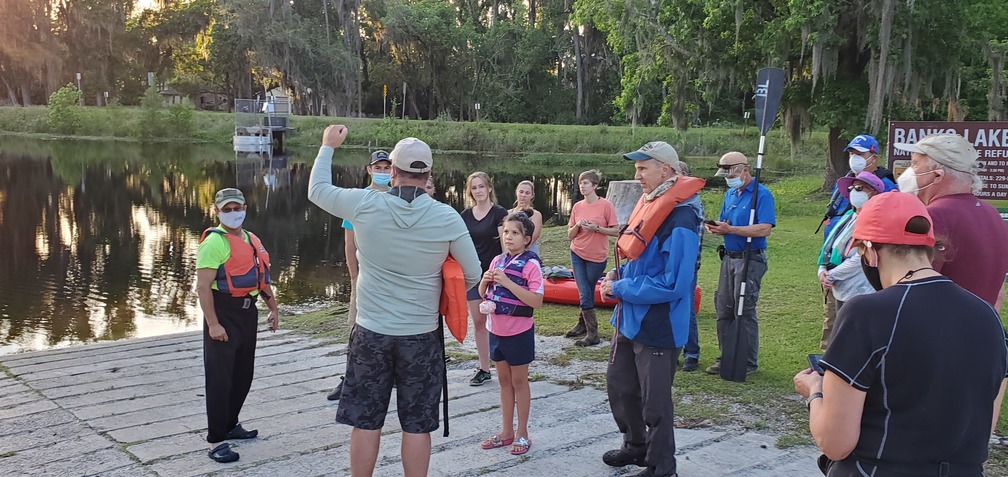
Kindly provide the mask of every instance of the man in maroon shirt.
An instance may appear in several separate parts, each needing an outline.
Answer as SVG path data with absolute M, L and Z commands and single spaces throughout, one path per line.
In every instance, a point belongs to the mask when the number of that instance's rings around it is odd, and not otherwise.
M 925 205 L 933 220 L 935 237 L 937 241 L 936 252 L 932 265 L 934 269 L 989 303 L 999 311 L 1008 267 L 1008 226 L 994 207 L 974 196 L 982 189 L 982 181 L 978 173 L 981 165 L 977 160 L 979 155 L 970 142 L 958 134 L 938 134 L 924 137 L 915 144 L 895 143 L 894 147 L 911 153 L 911 166 L 902 173 L 897 181 L 900 191 L 915 194 Z

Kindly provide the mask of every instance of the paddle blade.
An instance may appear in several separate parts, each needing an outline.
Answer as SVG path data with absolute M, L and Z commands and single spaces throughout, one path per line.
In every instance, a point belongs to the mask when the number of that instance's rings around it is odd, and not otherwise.
M 780 68 L 761 68 L 758 73 L 755 91 L 756 123 L 762 135 L 766 135 L 773 125 L 780 106 L 785 78 L 785 71 Z

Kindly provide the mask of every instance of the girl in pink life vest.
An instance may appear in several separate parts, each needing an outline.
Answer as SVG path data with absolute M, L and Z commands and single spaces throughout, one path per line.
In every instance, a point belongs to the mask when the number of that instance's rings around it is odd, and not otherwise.
M 504 219 L 502 237 L 505 253 L 494 258 L 479 285 L 479 292 L 485 299 L 480 305 L 480 312 L 488 315 L 486 325 L 490 335 L 490 359 L 494 361 L 498 371 L 501 393 L 502 427 L 499 433 L 488 438 L 480 445 L 484 450 L 508 446 L 512 455 L 526 454 L 532 445 L 528 435 L 528 421 L 531 401 L 527 369 L 534 358 L 534 333 L 533 310 L 543 304 L 543 279 L 539 256 L 528 249 L 535 230 L 529 211 L 520 211 L 510 215 Z M 516 407 L 518 424 L 517 430 L 512 426 Z

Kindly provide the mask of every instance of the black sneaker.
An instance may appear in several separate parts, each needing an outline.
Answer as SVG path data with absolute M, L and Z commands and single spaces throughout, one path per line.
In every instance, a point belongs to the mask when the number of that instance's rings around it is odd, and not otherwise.
M 340 382 L 334 390 L 327 395 L 327 400 L 332 401 L 336 401 L 340 399 L 341 394 L 343 386 L 344 378 L 342 375 L 340 378 Z
M 474 377 L 470 381 L 470 386 L 479 386 L 492 379 L 492 375 L 487 371 L 481 369 L 478 370 Z
M 638 456 L 633 456 L 620 449 L 605 452 L 602 458 L 603 462 L 608 465 L 614 467 L 621 467 L 629 465 L 635 465 L 639 467 L 645 467 L 647 466 L 644 455 Z
M 690 372 L 698 370 L 698 359 L 694 358 L 686 358 L 682 367 L 682 371 L 686 372 Z

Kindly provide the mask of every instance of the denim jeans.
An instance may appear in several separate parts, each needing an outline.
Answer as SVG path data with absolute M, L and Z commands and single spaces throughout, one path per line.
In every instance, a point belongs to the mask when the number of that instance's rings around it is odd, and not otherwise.
M 595 306 L 595 288 L 598 281 L 605 272 L 606 262 L 593 262 L 584 260 L 572 251 L 571 256 L 573 274 L 578 288 L 580 305 L 580 309 L 593 309 Z

